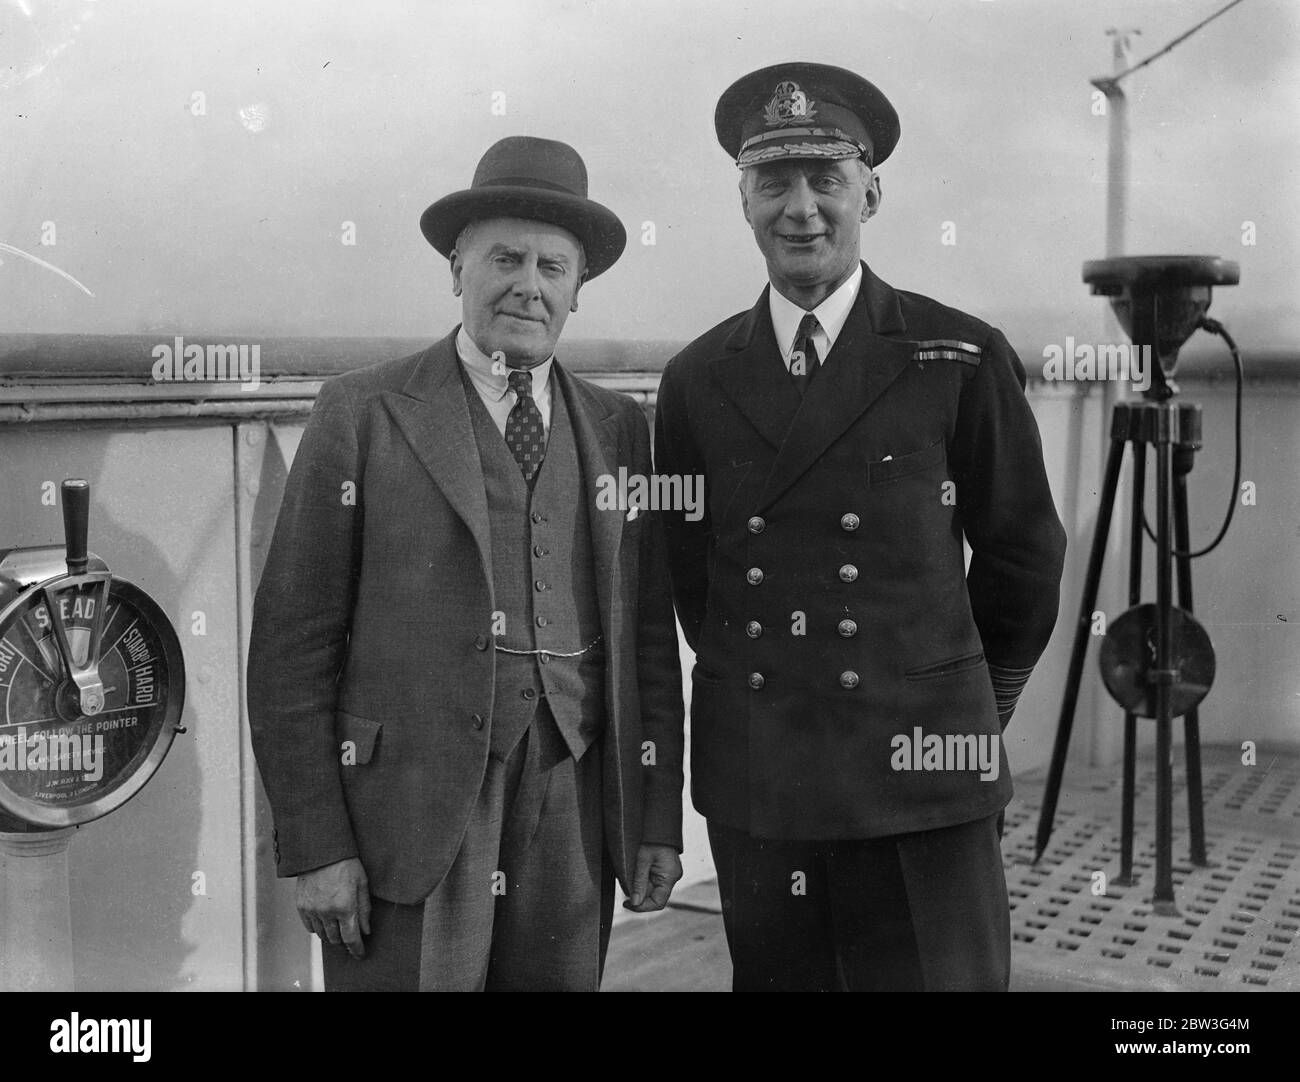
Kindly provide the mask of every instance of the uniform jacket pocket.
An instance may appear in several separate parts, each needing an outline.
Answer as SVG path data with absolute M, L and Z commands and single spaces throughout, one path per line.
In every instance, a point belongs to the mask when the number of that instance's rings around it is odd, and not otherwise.
M 946 451 L 943 439 L 919 451 L 876 462 L 869 462 L 867 466 L 867 479 L 869 485 L 884 484 L 942 463 L 945 459 Z
M 910 669 L 905 672 L 906 678 L 912 680 L 923 680 L 946 676 L 966 671 L 984 663 L 984 652 L 979 651 Z

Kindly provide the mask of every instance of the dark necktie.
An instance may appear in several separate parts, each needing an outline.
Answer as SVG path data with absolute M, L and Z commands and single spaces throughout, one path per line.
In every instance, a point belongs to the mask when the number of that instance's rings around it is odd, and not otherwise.
M 542 463 L 545 453 L 546 435 L 541 415 L 532 396 L 532 372 L 527 370 L 510 370 L 507 375 L 509 386 L 518 397 L 506 420 L 505 439 L 508 447 L 520 467 L 526 482 L 531 486 Z
M 801 396 L 805 394 L 808 386 L 820 365 L 820 361 L 814 341 L 813 336 L 819 326 L 816 316 L 810 312 L 804 315 L 798 327 L 794 341 L 791 356 L 790 373 Z

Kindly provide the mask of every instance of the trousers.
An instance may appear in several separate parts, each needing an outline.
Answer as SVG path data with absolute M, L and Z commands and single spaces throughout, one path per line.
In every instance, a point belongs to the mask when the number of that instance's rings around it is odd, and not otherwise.
M 822 842 L 761 839 L 712 820 L 707 827 L 718 876 L 725 930 L 733 963 L 733 991 L 1006 991 L 1011 963 L 1009 908 L 995 816 L 949 827 L 872 839 Z
M 326 991 L 595 991 L 599 987 L 612 921 L 615 886 L 603 839 L 601 740 L 591 745 L 578 761 L 572 758 L 543 698 L 524 736 L 504 759 L 489 757 L 486 774 L 457 856 L 445 878 L 422 904 L 405 905 L 373 897 L 365 959 L 354 959 L 344 947 L 322 943 Z

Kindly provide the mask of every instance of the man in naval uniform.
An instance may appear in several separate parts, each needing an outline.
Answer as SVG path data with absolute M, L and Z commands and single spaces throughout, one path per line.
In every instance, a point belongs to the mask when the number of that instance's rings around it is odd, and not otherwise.
M 660 474 L 705 475 L 706 513 L 697 523 L 671 513 L 665 519 L 677 612 L 696 657 L 691 714 L 693 800 L 708 822 L 737 990 L 1006 989 L 1009 970 L 1009 916 L 999 845 L 999 815 L 1012 793 L 1000 735 L 1055 623 L 1065 540 L 1045 475 L 1038 432 L 1023 391 L 1026 373 L 1001 332 L 971 316 L 885 283 L 860 261 L 860 228 L 880 207 L 879 167 L 900 134 L 895 110 L 873 85 L 851 72 L 821 64 L 788 63 L 751 73 L 725 91 L 715 111 L 716 136 L 739 166 L 741 206 L 768 265 L 770 283 L 753 307 L 706 332 L 673 358 L 662 375 L 656 425 L 656 468 Z M 963 535 L 973 551 L 964 569 Z
M 662 908 L 681 873 L 682 702 L 678 650 L 659 519 L 638 509 L 599 510 L 597 490 L 620 470 L 650 476 L 650 434 L 637 403 L 567 373 L 554 348 L 583 283 L 610 268 L 625 247 L 625 230 L 613 212 L 588 198 L 586 167 L 571 146 L 516 136 L 493 145 L 480 161 L 471 187 L 435 201 L 420 219 L 425 238 L 450 261 L 453 292 L 462 298 L 463 323 L 424 352 L 326 380 L 294 460 L 255 604 L 247 692 L 254 745 L 274 817 L 278 875 L 295 877 L 303 923 L 322 940 L 327 989 L 596 990 L 604 964 L 616 876 L 638 912 Z

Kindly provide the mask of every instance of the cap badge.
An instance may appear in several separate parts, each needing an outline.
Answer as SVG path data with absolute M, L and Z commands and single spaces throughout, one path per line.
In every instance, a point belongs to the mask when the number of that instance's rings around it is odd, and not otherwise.
M 809 121 L 817 115 L 813 103 L 799 86 L 792 81 L 784 81 L 777 85 L 773 96 L 765 107 L 764 119 L 768 127 L 774 127 L 794 121 Z

